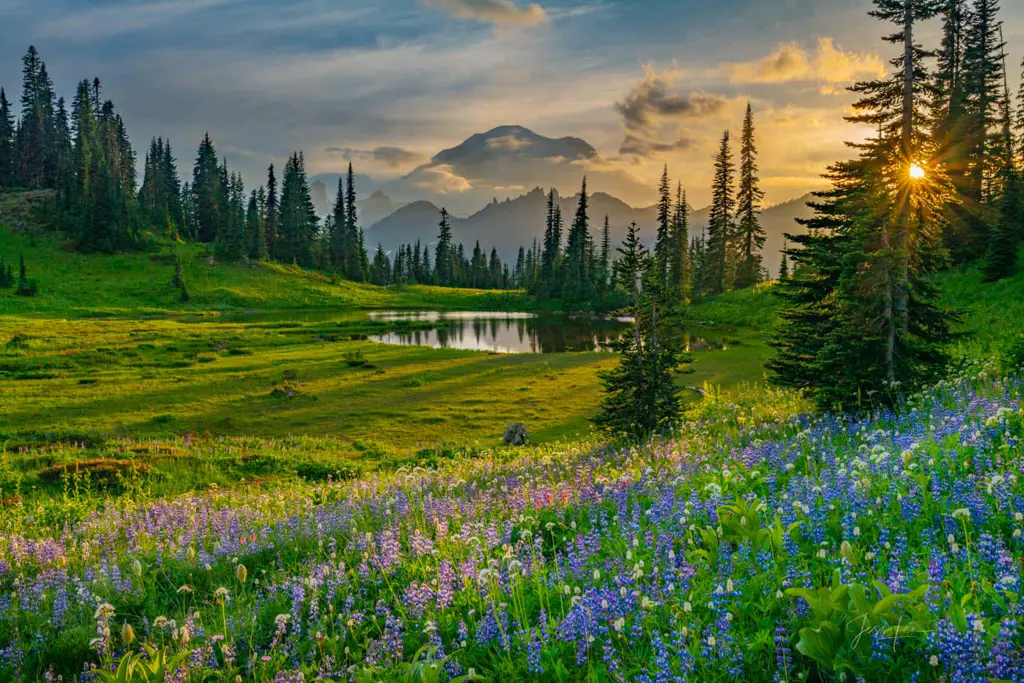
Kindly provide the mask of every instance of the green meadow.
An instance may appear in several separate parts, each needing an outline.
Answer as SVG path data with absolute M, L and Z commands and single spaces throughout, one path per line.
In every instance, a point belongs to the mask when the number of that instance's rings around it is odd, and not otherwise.
M 331 279 L 308 271 L 266 263 L 219 265 L 201 245 L 161 244 L 144 254 L 78 255 L 50 235 L 24 236 L 0 231 L 0 254 L 8 264 L 24 252 L 29 276 L 38 280 L 40 295 L 31 299 L 0 291 L 0 429 L 0 440 L 47 442 L 72 439 L 196 435 L 280 437 L 303 435 L 331 437 L 341 457 L 366 460 L 366 453 L 402 460 L 422 451 L 498 443 L 507 423 L 524 421 L 536 443 L 587 436 L 601 399 L 599 372 L 615 365 L 609 353 L 504 354 L 375 343 L 365 337 L 399 327 L 430 327 L 431 323 L 372 321 L 366 310 L 511 311 L 534 307 L 521 292 L 492 292 L 413 286 L 398 291 Z M 730 391 L 762 380 L 766 345 L 757 331 L 694 321 L 694 334 L 713 337 L 727 350 L 694 351 L 693 361 L 679 379 L 695 402 L 706 383 Z M 181 255 L 190 302 L 180 303 L 171 281 L 177 254 Z M 247 321 L 240 311 L 276 311 L 274 322 Z M 337 312 L 326 322 L 306 322 L 305 310 Z

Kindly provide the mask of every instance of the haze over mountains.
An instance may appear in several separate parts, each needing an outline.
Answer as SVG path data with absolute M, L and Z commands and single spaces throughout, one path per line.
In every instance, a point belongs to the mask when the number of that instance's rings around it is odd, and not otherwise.
M 585 173 L 589 181 L 591 228 L 598 240 L 604 217 L 608 215 L 613 246 L 620 243 L 630 222 L 636 221 L 646 242 L 652 242 L 656 231 L 657 206 L 633 207 L 613 195 L 615 188 L 635 189 L 636 182 L 620 171 L 593 170 L 586 162 L 598 159 L 597 151 L 583 140 L 571 137 L 556 139 L 543 137 L 521 126 L 504 126 L 473 136 L 454 148 L 443 151 L 402 178 L 381 182 L 365 176 L 356 176 L 359 199 L 360 222 L 366 229 L 367 248 L 372 251 L 379 243 L 387 252 L 417 240 L 430 245 L 437 239 L 440 206 L 446 207 L 452 215 L 453 238 L 470 248 L 478 240 L 484 249 L 497 248 L 503 260 L 514 262 L 519 246 L 528 246 L 543 233 L 546 210 L 546 187 L 576 187 Z M 803 229 L 794 219 L 810 216 L 805 196 L 764 210 L 761 221 L 767 235 L 763 261 L 773 276 L 778 272 L 785 233 L 802 233 Z M 321 215 L 329 213 L 338 181 L 338 174 L 321 174 L 315 177 L 311 193 Z M 560 196 L 555 190 L 567 228 L 576 210 L 579 194 Z M 692 210 L 690 234 L 695 236 L 707 225 L 708 209 Z

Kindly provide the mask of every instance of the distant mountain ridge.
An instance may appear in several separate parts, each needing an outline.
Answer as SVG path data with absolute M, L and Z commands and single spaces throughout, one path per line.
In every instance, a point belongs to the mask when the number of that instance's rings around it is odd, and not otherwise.
M 422 200 L 444 205 L 456 214 L 467 216 L 493 199 L 513 199 L 537 186 L 565 188 L 577 188 L 582 176 L 587 175 L 591 189 L 635 197 L 649 195 L 650 189 L 622 171 L 606 169 L 590 162 L 599 160 L 599 152 L 586 141 L 576 137 L 548 138 L 520 125 L 506 125 L 473 135 L 457 145 L 440 151 L 428 161 L 401 177 L 383 181 L 362 175 L 356 175 L 356 186 L 361 195 L 380 191 L 397 204 L 403 205 Z M 324 184 L 329 198 L 334 198 L 339 173 L 321 173 L 310 179 Z M 318 211 L 325 214 L 330 207 L 318 203 Z M 365 222 L 371 226 L 377 220 Z
M 545 221 L 547 196 L 543 188 L 536 188 L 516 198 L 491 202 L 482 209 L 466 217 L 451 216 L 454 239 L 469 248 L 477 241 L 486 249 L 497 248 L 503 260 L 514 262 L 519 246 L 530 247 L 535 239 L 542 239 Z M 441 208 L 425 199 L 402 207 L 365 230 L 368 247 L 383 246 L 385 250 L 392 251 L 400 245 L 417 242 L 430 245 L 436 241 Z M 599 241 L 605 215 L 609 218 L 610 233 L 613 246 L 620 244 L 630 223 L 636 222 L 646 243 L 653 244 L 657 227 L 657 206 L 635 208 L 606 193 L 597 192 L 590 196 L 589 211 L 592 235 Z M 776 275 L 780 264 L 785 233 L 802 234 L 807 230 L 795 221 L 799 218 L 809 218 L 813 213 L 805 203 L 811 198 L 806 196 L 764 209 L 759 219 L 766 234 L 764 262 L 771 275 Z M 710 210 L 706 207 L 690 211 L 690 236 L 695 236 L 707 227 Z M 579 195 L 564 197 L 555 193 L 568 229 L 579 200 Z
M 631 222 L 636 222 L 646 243 L 652 244 L 656 232 L 657 206 L 634 207 L 614 195 L 643 196 L 649 191 L 623 172 L 589 169 L 588 162 L 599 158 L 599 152 L 586 141 L 576 137 L 548 138 L 520 125 L 506 125 L 470 136 L 458 145 L 441 151 L 401 178 L 382 182 L 357 174 L 355 181 L 361 197 L 356 204 L 370 250 L 380 244 L 389 252 L 404 244 L 417 242 L 431 244 L 437 239 L 440 205 L 452 212 L 453 237 L 470 249 L 477 240 L 485 249 L 497 248 L 503 260 L 514 261 L 520 246 L 527 247 L 542 237 L 546 212 L 546 187 L 576 188 L 585 174 L 591 191 L 589 212 L 592 232 L 599 241 L 605 215 L 609 218 L 612 243 L 618 246 Z M 766 232 L 765 265 L 773 275 L 778 271 L 785 234 L 804 232 L 794 219 L 810 217 L 806 196 L 765 209 L 760 220 Z M 317 210 L 322 216 L 330 212 L 339 178 L 338 174 L 319 174 L 312 179 Z M 578 194 L 561 195 L 556 191 L 567 229 L 577 208 Z M 694 235 L 707 226 L 709 210 L 705 208 L 691 212 L 690 233 Z

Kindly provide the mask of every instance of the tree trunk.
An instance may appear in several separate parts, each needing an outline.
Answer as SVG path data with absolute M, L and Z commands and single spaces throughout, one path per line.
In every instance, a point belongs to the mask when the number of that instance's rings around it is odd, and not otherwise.
M 913 44 L 913 0 L 905 0 L 903 113 L 902 142 L 907 174 L 909 175 L 910 165 L 916 162 L 913 134 L 914 98 Z M 896 304 L 897 324 L 901 335 L 906 335 L 908 330 L 909 264 L 910 233 L 912 218 L 912 208 L 911 195 L 914 188 L 908 183 L 908 191 L 902 202 L 902 213 L 896 247 L 899 281 L 896 290 Z M 904 182 L 909 182 L 909 178 L 905 178 Z M 895 347 L 895 338 L 891 345 Z

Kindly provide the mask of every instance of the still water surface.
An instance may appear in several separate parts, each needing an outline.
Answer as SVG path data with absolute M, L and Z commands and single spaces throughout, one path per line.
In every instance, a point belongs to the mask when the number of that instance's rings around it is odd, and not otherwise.
M 303 323 L 375 321 L 396 323 L 396 327 L 386 333 L 369 337 L 373 341 L 391 345 L 424 346 L 501 353 L 552 353 L 609 351 L 608 343 L 617 340 L 628 326 L 629 320 L 621 318 L 580 315 L 466 311 L 445 312 L 431 311 L 365 311 L 298 310 L 294 311 L 256 311 L 227 313 L 210 321 L 261 323 Z M 725 348 L 720 341 L 683 333 L 683 347 L 687 350 L 710 350 Z M 436 323 L 435 329 L 408 330 L 401 326 L 405 322 Z

